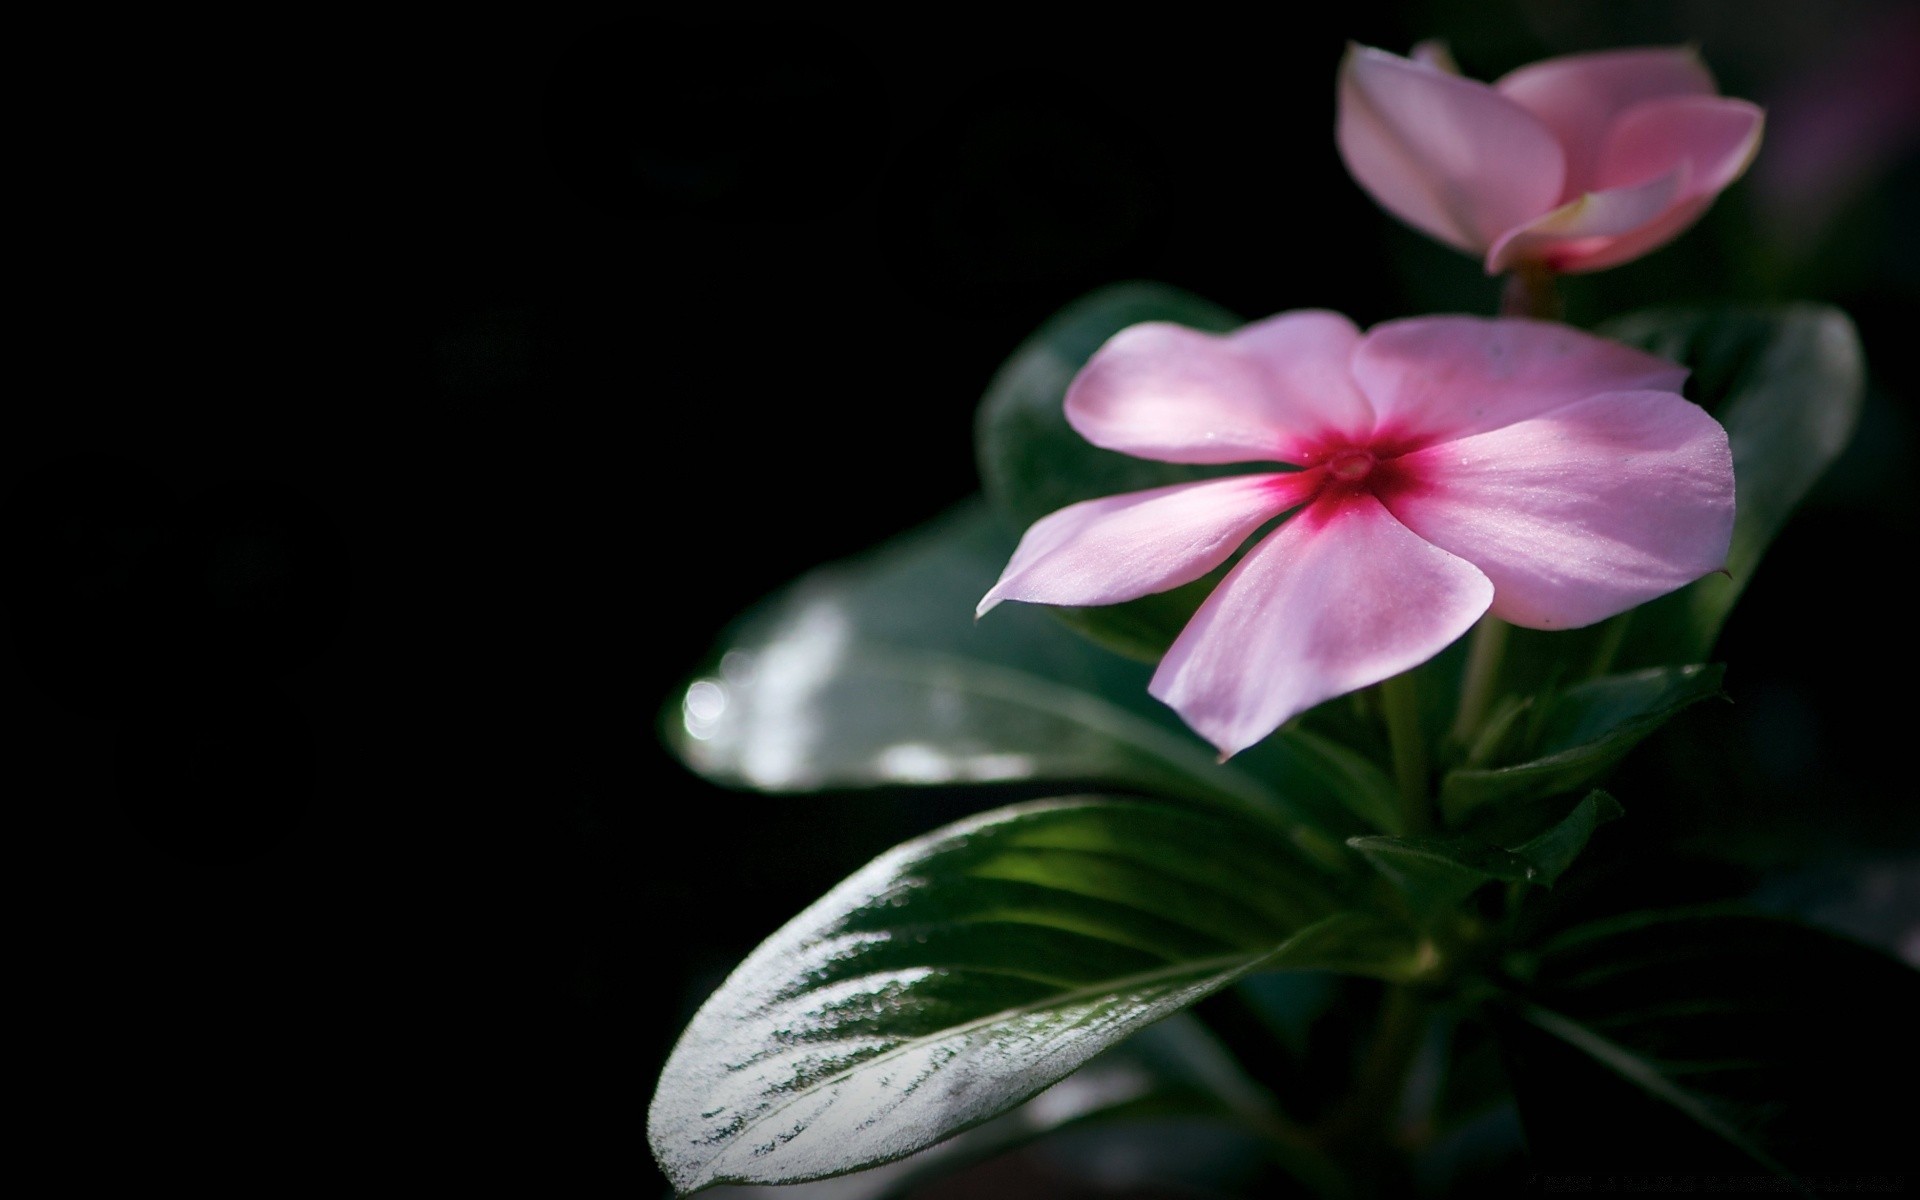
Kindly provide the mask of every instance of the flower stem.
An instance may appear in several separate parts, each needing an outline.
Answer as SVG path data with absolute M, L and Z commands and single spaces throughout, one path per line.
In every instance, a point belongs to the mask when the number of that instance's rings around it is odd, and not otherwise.
M 1411 986 L 1390 984 L 1383 999 L 1378 1032 L 1356 1080 L 1355 1093 L 1363 1110 L 1377 1114 L 1384 1125 L 1394 1122 L 1399 1117 L 1399 1103 L 1405 1091 L 1409 1067 L 1421 1044 L 1430 1016 L 1428 1006 Z
M 1395 778 L 1399 788 L 1402 814 L 1406 833 L 1421 833 L 1431 828 L 1428 792 L 1428 764 L 1424 736 L 1420 722 L 1417 690 L 1411 672 L 1404 672 L 1381 682 L 1378 690 L 1387 725 Z
M 1564 312 L 1564 307 L 1555 285 L 1556 275 L 1548 269 L 1534 265 L 1523 265 L 1509 275 L 1502 292 L 1499 315 L 1503 317 L 1518 317 L 1545 320 L 1559 320 Z
M 1624 642 L 1627 629 L 1633 615 L 1633 609 L 1609 619 L 1602 628 L 1600 641 L 1595 649 L 1588 668 L 1589 678 L 1607 674 Z
M 1376 1033 L 1355 1075 L 1351 1088 L 1317 1130 L 1323 1144 L 1374 1157 L 1396 1142 L 1403 1100 L 1408 1088 L 1410 1069 L 1424 1039 L 1433 1015 L 1429 1001 L 1408 985 L 1390 985 L 1383 996 Z
M 1468 655 L 1463 674 L 1459 703 L 1451 733 L 1452 741 L 1459 746 L 1471 746 L 1491 700 L 1506 646 L 1509 625 L 1488 613 L 1475 626 L 1470 636 Z
M 1330 1156 L 1311 1130 L 1297 1122 L 1283 1110 L 1275 1098 L 1273 1079 L 1254 1077 L 1255 1065 L 1266 1060 L 1262 1053 L 1241 1062 L 1249 1073 L 1243 1078 L 1230 1071 L 1215 1077 L 1213 1069 L 1199 1063 L 1200 1074 L 1210 1077 L 1213 1095 L 1251 1132 L 1263 1140 L 1272 1160 L 1323 1200 L 1354 1200 L 1355 1188 L 1344 1165 Z M 1204 1023 L 1221 1042 L 1230 1045 L 1256 1037 L 1263 1040 L 1275 1038 L 1275 1029 L 1239 988 L 1230 988 L 1216 997 Z
M 1332 1200 L 1346 1200 L 1353 1195 L 1353 1185 L 1345 1169 L 1313 1140 L 1308 1134 L 1280 1116 L 1250 1125 L 1256 1135 L 1263 1138 L 1273 1159 L 1317 1196 Z

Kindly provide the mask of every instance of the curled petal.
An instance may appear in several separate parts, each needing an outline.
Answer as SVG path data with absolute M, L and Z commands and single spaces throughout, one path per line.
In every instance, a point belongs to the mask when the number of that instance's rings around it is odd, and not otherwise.
M 1540 119 L 1553 133 L 1566 152 L 1565 192 L 1548 204 L 1615 185 L 1598 177 L 1604 141 L 1616 118 L 1640 103 L 1664 97 L 1716 95 L 1718 86 L 1692 47 L 1661 47 L 1567 55 L 1530 64 L 1507 74 L 1492 87 Z
M 1545 212 L 1561 201 L 1565 177 L 1564 155 L 1552 132 L 1538 118 L 1487 85 L 1375 49 L 1352 46 L 1340 67 L 1336 143 L 1351 173 L 1382 206 L 1416 228 L 1469 253 L 1480 255 L 1504 232 Z
M 1622 116 L 1608 136 L 1600 169 L 1601 181 L 1643 179 L 1649 171 L 1664 169 L 1680 173 L 1683 183 L 1673 201 L 1652 218 L 1615 236 L 1583 242 L 1563 242 L 1549 251 L 1551 266 L 1560 272 L 1577 273 L 1602 269 L 1633 260 L 1669 242 L 1694 224 L 1722 190 L 1744 172 L 1758 151 L 1764 121 L 1762 111 L 1745 100 L 1692 97 L 1642 104 Z M 1617 187 L 1616 192 L 1634 191 L 1633 187 Z
M 1421 537 L 1475 564 L 1494 582 L 1493 614 L 1517 625 L 1548 629 L 1580 627 L 1616 614 L 1725 567 L 1734 516 L 1734 478 L 1727 434 L 1703 409 L 1667 391 L 1639 391 L 1594 397 L 1556 409 L 1548 415 L 1404 456 L 1394 466 L 1406 473 L 1406 485 L 1387 493 L 1386 505 L 1398 519 Z
M 1683 162 L 1667 173 L 1638 185 L 1591 192 L 1505 234 L 1487 254 L 1486 273 L 1496 275 L 1529 261 L 1559 272 L 1593 268 L 1586 265 L 1607 254 L 1621 237 L 1641 230 L 1674 209 L 1686 189 L 1687 165 Z
M 1364 428 L 1368 411 L 1343 369 L 1359 334 L 1349 321 L 1337 314 L 1305 311 L 1272 317 L 1222 337 L 1163 322 L 1140 323 L 1116 333 L 1092 357 L 1067 390 L 1064 413 L 1070 425 L 1093 445 L 1143 458 L 1179 463 L 1300 462 L 1302 438 L 1359 415 Z
M 1228 757 L 1253 744 L 1296 715 L 1331 697 L 1370 685 L 1424 662 L 1456 639 L 1488 608 L 1494 588 L 1475 566 L 1424 541 L 1402 525 L 1368 494 L 1356 493 L 1311 504 L 1253 547 L 1198 611 L 1164 658 L 1148 689 Z
M 1401 319 L 1373 327 L 1354 354 L 1352 369 L 1357 382 L 1375 407 L 1382 428 L 1418 443 L 1468 436 L 1538 416 L 1599 393 L 1653 389 L 1677 393 L 1687 374 L 1686 368 L 1622 344 L 1552 322 L 1458 316 Z
M 1635 183 L 1686 165 L 1687 196 L 1717 194 L 1743 174 L 1757 152 L 1764 123 L 1763 110 L 1748 101 L 1716 97 L 1691 97 L 1646 103 L 1625 112 L 1608 132 L 1598 167 L 1597 184 L 1609 188 Z
M 1261 474 L 1175 485 L 1081 502 L 1052 513 L 1029 527 L 999 579 L 978 604 L 977 615 L 983 615 L 1005 599 L 1075 607 L 1119 603 L 1191 582 L 1225 561 L 1262 523 L 1303 502 L 1319 482 L 1319 471 L 1287 474 Z

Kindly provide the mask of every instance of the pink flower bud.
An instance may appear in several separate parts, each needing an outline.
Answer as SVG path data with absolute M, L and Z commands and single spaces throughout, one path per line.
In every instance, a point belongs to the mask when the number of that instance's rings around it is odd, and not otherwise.
M 1719 193 L 1745 171 L 1759 146 L 1764 114 L 1750 102 L 1719 96 L 1711 75 L 1691 48 L 1645 48 L 1563 56 L 1521 67 L 1489 86 L 1446 70 L 1446 58 L 1430 50 L 1410 59 L 1354 44 L 1339 71 L 1337 143 L 1349 170 L 1383 207 L 1421 231 L 1484 260 L 1489 275 L 1527 266 L 1562 273 L 1587 272 L 1624 263 L 1667 243 L 1695 222 Z

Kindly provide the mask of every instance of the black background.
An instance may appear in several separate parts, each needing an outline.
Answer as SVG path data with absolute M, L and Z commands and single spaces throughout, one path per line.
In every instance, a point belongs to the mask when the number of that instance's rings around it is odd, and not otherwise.
M 1348 38 L 1393 49 L 1450 27 L 1468 73 L 1490 75 L 1544 53 L 1699 36 L 1732 93 L 1793 65 L 1717 11 L 1601 18 L 1589 7 L 1428 4 L 1290 17 L 1281 36 L 1199 22 L 1075 30 L 978 19 L 954 25 L 564 18 L 232 28 L 167 22 L 49 39 L 55 70 L 35 110 L 32 245 L 14 429 L 4 448 L 8 725 L 20 986 L 30 996 L 38 1119 L 84 1148 L 77 1170 L 231 1184 L 370 1177 L 663 1188 L 644 1144 L 644 1112 L 660 1062 L 692 1008 L 753 943 L 866 857 L 972 803 L 956 796 L 774 799 L 725 793 L 685 773 L 657 743 L 655 717 L 735 614 L 803 570 L 909 528 L 973 491 L 972 410 L 993 369 L 1044 316 L 1092 286 L 1128 278 L 1164 279 L 1253 316 L 1304 306 L 1339 308 L 1363 324 L 1444 304 L 1491 312 L 1497 285 L 1387 220 L 1345 175 L 1331 142 L 1334 70 Z M 1911 547 L 1911 370 L 1875 359 L 1874 440 L 1779 547 L 1726 649 L 1758 696 L 1799 736 L 1767 796 L 1895 786 L 1879 756 L 1895 715 L 1854 702 L 1870 664 L 1911 665 L 1903 591 L 1872 580 L 1887 546 Z M 1912 242 L 1814 276 L 1875 341 L 1912 311 Z M 1716 298 L 1750 281 L 1655 257 L 1570 303 Z M 1766 621 L 1790 615 L 1822 635 L 1782 639 Z

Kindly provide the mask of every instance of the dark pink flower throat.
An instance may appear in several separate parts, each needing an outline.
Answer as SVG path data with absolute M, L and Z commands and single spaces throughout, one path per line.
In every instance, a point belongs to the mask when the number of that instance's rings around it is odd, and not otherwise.
M 1371 452 L 1356 449 L 1338 452 L 1327 460 L 1326 468 L 1334 479 L 1347 483 L 1356 483 L 1366 478 L 1374 468 L 1376 460 Z
M 1302 461 L 1310 468 L 1323 472 L 1314 495 L 1345 500 L 1360 495 L 1371 495 L 1385 502 L 1421 485 L 1403 457 L 1421 446 L 1423 440 L 1396 430 L 1376 430 L 1366 436 L 1354 438 L 1335 436 L 1310 449 Z

